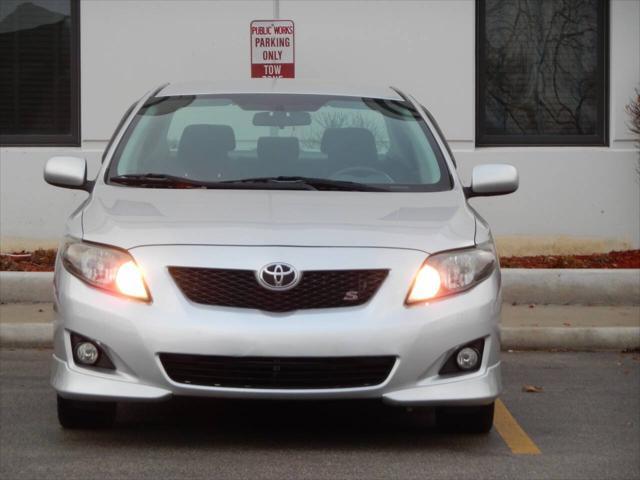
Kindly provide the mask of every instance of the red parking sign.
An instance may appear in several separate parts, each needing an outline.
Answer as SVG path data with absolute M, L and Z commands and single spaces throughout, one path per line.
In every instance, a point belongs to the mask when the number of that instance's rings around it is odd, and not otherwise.
M 251 51 L 251 78 L 295 78 L 295 72 L 294 22 L 290 20 L 256 20 L 251 22 L 250 27 Z

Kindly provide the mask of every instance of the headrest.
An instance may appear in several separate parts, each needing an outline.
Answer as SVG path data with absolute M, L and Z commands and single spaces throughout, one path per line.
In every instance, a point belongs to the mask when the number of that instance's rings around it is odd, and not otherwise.
M 183 132 L 179 142 L 178 151 L 180 153 L 198 151 L 227 152 L 234 150 L 236 145 L 234 131 L 230 126 L 226 125 L 194 124 L 186 127 Z
M 356 159 L 366 163 L 373 161 L 377 158 L 377 152 L 374 137 L 370 130 L 365 128 L 353 127 L 345 128 L 327 128 L 322 136 L 321 145 L 321 151 L 330 156 L 348 156 L 361 157 Z
M 290 160 L 294 160 L 298 158 L 299 154 L 299 141 L 297 137 L 259 137 L 257 143 L 257 153 L 259 158 L 267 159 L 278 158 Z

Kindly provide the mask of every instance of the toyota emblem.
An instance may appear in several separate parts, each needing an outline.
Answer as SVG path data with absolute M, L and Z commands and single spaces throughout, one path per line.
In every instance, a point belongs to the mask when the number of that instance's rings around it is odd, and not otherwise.
M 292 266 L 285 263 L 277 262 L 263 266 L 257 273 L 257 280 L 263 287 L 270 290 L 281 291 L 287 290 L 293 288 L 300 280 L 301 276 L 297 270 Z

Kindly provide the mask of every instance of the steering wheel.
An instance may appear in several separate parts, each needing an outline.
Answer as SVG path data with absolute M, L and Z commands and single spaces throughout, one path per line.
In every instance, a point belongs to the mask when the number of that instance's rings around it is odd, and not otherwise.
M 384 179 L 384 182 L 375 182 L 378 183 L 395 183 L 394 179 L 386 173 L 380 170 L 371 167 L 359 166 L 354 167 L 348 167 L 340 170 L 332 174 L 330 178 L 334 180 L 344 180 L 344 176 L 354 177 L 357 179 L 363 179 L 371 177 L 376 177 Z

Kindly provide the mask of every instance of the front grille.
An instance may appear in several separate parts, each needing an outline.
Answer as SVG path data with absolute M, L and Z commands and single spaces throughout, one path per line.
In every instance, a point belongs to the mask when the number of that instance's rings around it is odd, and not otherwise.
M 381 269 L 371 270 L 331 270 L 302 272 L 302 278 L 296 286 L 287 291 L 275 291 L 266 289 L 258 283 L 255 272 L 250 270 L 217 269 L 186 267 L 169 267 L 169 271 L 180 289 L 187 298 L 196 303 L 221 306 L 256 309 L 273 312 L 284 312 L 302 309 L 312 309 L 357 306 L 366 303 L 376 292 L 388 274 L 388 270 Z
M 345 357 L 234 357 L 161 353 L 160 359 L 167 374 L 173 381 L 185 384 L 216 387 L 278 389 L 318 389 L 349 388 L 373 386 L 383 383 L 388 376 L 395 362 L 394 356 Z

